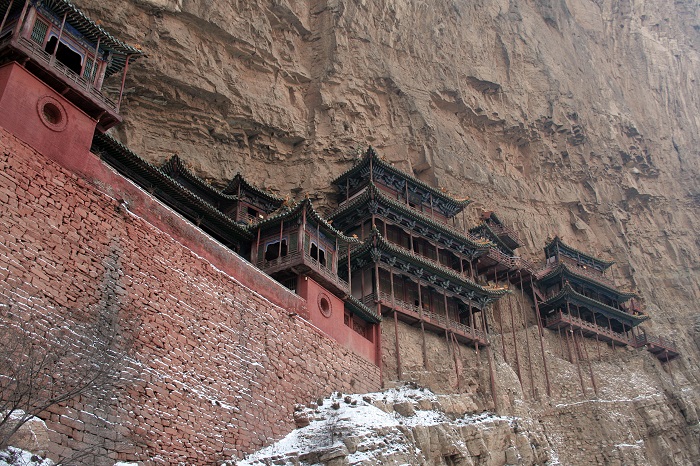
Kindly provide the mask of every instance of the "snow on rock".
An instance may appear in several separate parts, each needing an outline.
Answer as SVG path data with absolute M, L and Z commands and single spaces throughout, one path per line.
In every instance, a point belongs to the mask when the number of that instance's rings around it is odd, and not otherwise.
M 473 405 L 467 395 L 437 395 L 428 390 L 407 386 L 401 388 L 362 395 L 348 395 L 337 393 L 308 407 L 298 406 L 294 419 L 300 427 L 278 442 L 250 455 L 243 460 L 227 462 L 229 466 L 288 465 L 348 465 L 367 466 L 379 464 L 388 465 L 463 465 L 544 464 L 550 457 L 551 449 L 538 425 L 529 425 L 523 430 L 522 419 L 486 413 L 469 413 L 468 408 Z
M 55 464 L 51 460 L 42 458 L 28 451 L 10 446 L 7 449 L 0 451 L 0 466 L 52 466 Z

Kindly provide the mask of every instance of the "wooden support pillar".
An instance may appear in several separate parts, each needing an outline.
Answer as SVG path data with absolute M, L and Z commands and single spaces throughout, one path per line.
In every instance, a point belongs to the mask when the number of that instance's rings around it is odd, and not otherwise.
M 394 286 L 393 269 L 389 268 L 390 275 L 391 297 L 392 303 L 392 307 L 394 319 L 395 343 L 396 360 L 397 368 L 397 372 L 398 380 L 402 380 L 402 368 L 401 364 L 400 351 L 398 331 L 398 317 L 396 307 Z
M 518 271 L 520 286 L 521 284 L 521 305 L 519 306 L 521 317 L 523 321 L 523 326 L 525 334 L 527 357 L 528 355 L 528 364 L 530 376 L 530 380 L 533 399 L 536 399 L 536 392 L 534 382 L 534 377 L 532 361 L 532 354 L 529 341 L 529 334 L 526 321 L 526 316 L 522 304 L 525 298 L 524 295 L 524 291 L 522 285 L 522 274 L 520 270 Z
M 614 337 L 612 334 L 613 332 L 610 319 L 607 315 L 606 318 L 608 322 L 608 327 L 611 333 L 611 341 L 613 352 L 615 349 L 615 344 Z
M 422 348 L 423 364 L 425 369 L 429 371 L 428 362 L 427 351 L 425 331 L 423 313 L 422 298 L 421 285 L 419 279 L 417 283 L 418 289 L 418 299 L 419 315 L 421 327 L 422 344 Z
M 582 390 L 582 394 L 585 398 L 586 394 L 585 387 L 581 370 L 580 354 L 580 350 L 576 338 L 576 334 L 573 325 L 570 328 L 571 337 L 572 339 L 572 343 L 574 346 L 574 353 L 576 356 L 576 362 L 575 362 L 577 369 L 581 385 Z M 570 305 L 567 300 L 567 312 L 569 316 L 571 316 Z
M 508 303 L 509 311 L 511 319 L 511 327 L 512 337 L 514 348 L 515 357 L 516 371 L 521 386 L 521 390 L 523 389 L 522 382 L 522 378 L 519 357 L 517 342 L 514 315 L 511 296 L 509 294 L 508 299 Z M 507 281 L 510 282 L 509 275 L 507 271 L 506 276 Z
M 349 241 L 347 244 L 347 262 L 348 284 L 348 294 L 352 295 L 352 281 L 351 260 L 351 247 Z
M 449 315 L 447 297 L 446 292 L 443 288 L 443 301 L 445 309 L 445 331 L 446 339 L 448 343 L 448 347 L 449 349 L 449 345 L 448 330 L 450 326 L 450 322 Z
M 257 233 L 256 246 L 255 250 L 251 252 L 251 263 L 256 264 L 258 263 L 257 258 L 259 253 L 260 243 L 260 239 L 261 231 L 259 226 L 257 229 Z M 262 256 L 264 262 L 265 257 L 264 256 L 264 250 Z
M 277 261 L 281 260 L 282 254 L 282 242 L 283 234 L 284 220 L 281 220 L 280 225 L 279 237 L 278 252 Z
M 479 356 L 479 351 L 478 338 L 475 323 L 475 319 L 473 309 L 471 303 L 471 299 L 468 304 L 469 308 L 470 318 L 470 324 L 472 328 L 472 332 L 474 337 L 474 346 L 477 357 L 477 360 L 480 368 L 481 362 Z
M 564 352 L 563 341 L 562 335 L 561 332 L 561 326 L 558 326 L 557 328 L 559 336 L 559 338 L 560 354 L 562 359 L 566 359 L 566 356 Z
M 530 285 L 532 289 L 533 301 L 535 305 L 535 309 L 538 327 L 538 332 L 541 351 L 543 363 L 544 372 L 545 376 L 546 388 L 548 397 L 551 397 L 551 390 L 549 378 L 548 373 L 548 369 L 544 347 L 543 338 L 543 328 L 539 306 L 535 292 L 534 283 L 532 279 L 532 275 L 530 275 Z M 523 289 L 522 274 L 520 284 L 522 291 Z
M 29 0 L 25 0 L 23 8 L 21 12 L 16 26 L 12 34 L 13 38 L 15 38 L 20 35 L 27 15 L 27 11 L 30 3 Z M 8 10 L 9 13 L 9 7 Z
M 594 393 L 597 397 L 597 387 L 594 376 L 593 371 L 592 364 L 588 354 L 583 334 L 581 329 L 579 329 L 579 332 L 583 349 L 583 355 L 589 368 L 589 373 Z M 578 305 L 576 305 L 578 318 L 581 319 L 580 308 Z M 596 336 L 597 338 L 597 331 Z
M 454 333 L 452 333 L 451 336 L 454 348 L 453 353 L 454 357 L 457 376 L 457 386 L 458 390 L 461 390 L 461 372 L 462 374 L 461 365 L 462 358 L 459 343 Z
M 494 306 L 498 312 L 499 320 L 498 318 L 499 326 L 500 338 L 502 345 L 502 349 L 504 361 L 508 363 L 507 355 L 506 351 L 504 334 L 502 316 L 502 312 L 500 304 L 500 300 L 495 302 Z
M 3 17 L 2 22 L 0 22 L 0 32 L 3 30 L 10 12 L 14 4 L 14 0 L 10 0 L 10 2 L 5 13 Z
M 489 366 L 490 385 L 492 398 L 494 405 L 494 411 L 498 411 L 499 407 L 498 403 L 498 399 L 496 387 L 495 375 L 493 367 L 492 357 L 486 331 L 485 319 L 484 317 L 486 310 L 485 308 L 481 310 L 482 314 L 482 331 L 484 335 L 486 346 L 486 354 Z

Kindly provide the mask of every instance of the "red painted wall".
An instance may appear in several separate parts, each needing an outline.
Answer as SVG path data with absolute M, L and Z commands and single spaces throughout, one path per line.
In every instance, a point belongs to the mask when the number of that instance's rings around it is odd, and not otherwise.
M 41 153 L 58 160 L 66 158 L 74 158 L 71 163 L 76 164 L 83 163 L 85 156 L 89 151 L 95 129 L 96 122 L 63 97 L 15 62 L 0 67 L 0 125 Z M 58 110 L 56 123 L 51 123 L 44 115 L 44 108 L 47 104 Z
M 306 303 L 103 164 L 94 155 L 84 152 L 56 154 L 59 163 L 41 154 L 0 128 L 0 311 L 5 303 L 20 309 L 25 322 L 49 323 L 50 313 L 73 308 L 89 314 L 99 311 L 109 297 L 126 324 L 122 331 L 134 338 L 134 356 L 124 361 L 124 387 L 105 403 L 83 398 L 51 410 L 46 417 L 56 455 L 62 448 L 68 452 L 91 446 L 103 462 L 140 460 L 147 464 L 213 464 L 225 458 L 256 450 L 292 430 L 294 403 L 307 403 L 337 390 L 361 393 L 380 389 L 379 369 L 375 364 L 349 350 L 294 313 L 306 310 Z
M 355 331 L 345 323 L 344 301 L 335 296 L 309 277 L 300 276 L 298 288 L 300 296 L 306 299 L 310 322 L 347 348 L 351 348 L 356 353 L 368 360 L 373 362 L 377 361 L 377 346 L 375 342 L 375 324 L 367 324 L 367 334 L 372 336 L 369 340 Z M 326 299 L 330 305 L 327 312 L 323 311 L 321 302 L 322 298 Z

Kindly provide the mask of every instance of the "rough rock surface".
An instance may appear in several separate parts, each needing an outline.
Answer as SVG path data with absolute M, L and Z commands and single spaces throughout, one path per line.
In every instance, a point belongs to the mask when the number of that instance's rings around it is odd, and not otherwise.
M 530 420 L 495 415 L 487 412 L 474 414 L 475 407 L 467 394 L 435 395 L 431 391 L 405 387 L 361 396 L 344 396 L 339 393 L 308 408 L 299 408 L 312 423 L 300 428 L 279 442 L 234 464 L 238 466 L 274 465 L 309 465 L 320 464 L 336 466 L 349 465 L 366 466 L 381 465 L 442 465 L 455 466 L 520 464 L 533 465 L 556 460 L 556 452 L 552 451 L 539 425 Z
M 130 42 L 141 44 L 149 56 L 132 67 L 123 112 L 126 121 L 115 134 L 135 151 L 157 163 L 177 153 L 204 177 L 220 184 L 239 171 L 258 184 L 298 198 L 308 191 L 320 205 L 331 204 L 329 181 L 350 166 L 357 153 L 370 144 L 399 167 L 460 197 L 469 196 L 476 201 L 467 213 L 472 224 L 481 208 L 495 209 L 523 234 L 523 254 L 539 260 L 546 236 L 558 234 L 574 246 L 616 260 L 614 277 L 619 284 L 638 290 L 652 319 L 643 325 L 647 331 L 675 340 L 683 356 L 663 364 L 646 353 L 581 342 L 591 364 L 576 364 L 554 332 L 544 332 L 553 396 L 547 397 L 532 310 L 525 297 L 512 299 L 527 310 L 492 338 L 498 398 L 502 412 L 538 420 L 567 465 L 595 460 L 607 464 L 700 464 L 698 410 L 700 403 L 700 316 L 696 307 L 700 293 L 700 181 L 700 10 L 696 0 L 560 0 L 485 0 L 477 2 L 458 0 L 233 0 L 214 2 L 187 0 L 128 0 L 121 2 L 77 0 L 78 5 Z M 416 363 L 412 377 L 443 391 L 472 391 L 480 408 L 490 408 L 486 355 L 463 352 L 463 372 L 446 357 L 429 369 Z M 454 372 L 461 373 L 461 386 L 454 385 Z M 597 395 L 586 371 L 593 371 Z M 532 358 L 524 357 L 527 344 L 532 346 Z

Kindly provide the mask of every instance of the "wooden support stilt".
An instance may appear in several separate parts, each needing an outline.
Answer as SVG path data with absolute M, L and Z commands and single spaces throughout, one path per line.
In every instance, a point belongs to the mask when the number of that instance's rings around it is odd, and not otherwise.
M 418 288 L 418 299 L 419 315 L 421 327 L 422 345 L 423 363 L 425 370 L 429 370 L 428 363 L 427 350 L 424 323 L 423 315 L 422 296 L 421 290 L 420 279 L 417 284 Z
M 596 396 L 598 395 L 597 388 L 593 372 L 592 364 L 588 354 L 582 330 L 579 329 L 581 339 L 581 343 L 583 348 L 583 354 L 585 358 L 589 368 L 589 372 L 593 389 Z M 581 319 L 580 308 L 578 305 L 576 305 L 578 318 Z M 596 335 L 597 338 L 597 332 Z
M 613 332 L 611 324 L 610 318 L 606 316 L 606 318 L 608 322 L 608 326 L 611 333 Z M 613 351 L 615 351 L 615 345 L 614 338 L 611 338 L 611 342 Z
M 492 398 L 494 405 L 494 411 L 498 412 L 498 406 L 496 386 L 495 375 L 493 367 L 492 357 L 489 344 L 487 335 L 484 315 L 482 315 L 482 331 L 486 340 L 486 354 L 488 362 L 489 367 L 490 385 Z M 486 312 L 486 310 L 482 308 L 482 314 Z
M 475 317 L 472 306 L 470 300 L 469 305 L 470 320 L 470 324 L 472 331 L 472 335 L 476 335 L 476 331 Z M 481 362 L 479 356 L 479 355 L 478 337 L 474 339 L 474 346 L 477 357 L 477 362 L 480 368 Z
M 580 351 L 573 326 L 571 326 L 570 329 L 571 336 L 574 347 L 574 352 L 576 356 L 576 365 L 581 385 L 582 390 L 582 394 L 585 398 L 586 394 L 585 387 L 583 378 L 581 370 L 581 362 Z M 567 314 L 571 315 L 569 302 L 567 300 Z
M 566 356 L 564 352 L 563 341 L 562 335 L 561 332 L 561 327 L 558 327 L 559 338 L 560 350 L 560 354 L 562 359 L 566 359 Z
M 509 294 L 508 299 L 508 304 L 511 320 L 511 327 L 512 337 L 514 348 L 515 357 L 516 371 L 521 386 L 521 390 L 523 389 L 519 358 L 516 335 L 516 330 L 514 318 L 514 313 L 512 307 L 512 298 Z M 506 275 L 508 281 L 510 281 L 508 271 Z
M 539 309 L 539 305 L 537 301 L 537 297 L 534 290 L 534 284 L 531 275 L 530 278 L 530 284 L 532 291 L 533 299 L 535 306 L 535 310 L 538 326 L 538 332 L 543 363 L 544 372 L 545 376 L 546 388 L 548 397 L 551 397 L 551 390 L 548 372 L 548 367 L 544 347 L 543 338 L 543 328 Z M 521 278 L 521 290 L 523 286 L 522 277 Z
M 454 334 L 451 331 L 450 336 L 450 340 L 453 348 L 452 350 L 455 367 L 455 370 L 458 392 L 461 388 L 461 373 L 459 363 L 458 355 L 457 353 L 458 343 Z
M 395 301 L 393 271 L 392 269 L 389 270 L 390 276 L 391 296 L 393 313 L 394 315 L 395 339 L 395 348 L 396 356 L 397 370 L 398 380 L 403 380 L 402 368 L 401 364 L 400 351 L 399 339 L 398 334 L 398 318 Z
M 536 393 L 534 381 L 534 377 L 532 361 L 532 356 L 529 339 L 529 334 L 526 321 L 526 316 L 524 312 L 522 304 L 524 301 L 524 291 L 522 287 L 522 274 L 520 270 L 518 272 L 519 276 L 519 280 L 521 284 L 521 302 L 519 307 L 522 320 L 523 320 L 523 326 L 525 334 L 527 357 L 528 355 L 528 364 L 530 379 L 531 388 L 533 399 L 536 399 Z
M 508 362 L 505 344 L 505 340 L 503 327 L 502 316 L 502 311 L 500 305 L 500 301 L 496 301 L 495 305 L 494 305 L 498 312 L 499 318 L 499 326 L 500 338 L 502 346 L 503 357 L 505 362 Z

